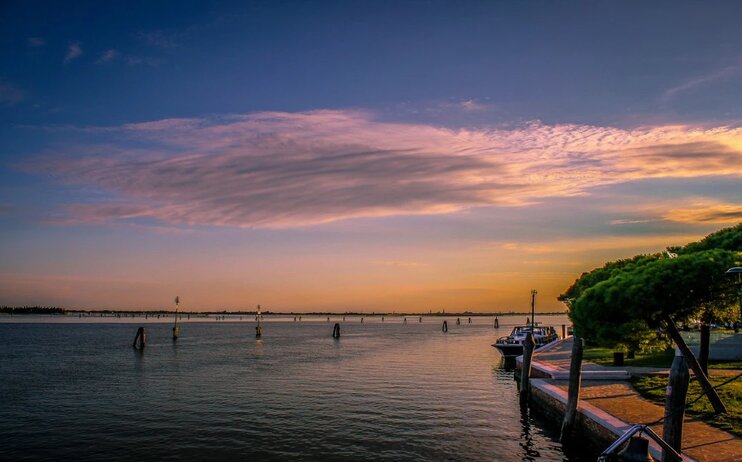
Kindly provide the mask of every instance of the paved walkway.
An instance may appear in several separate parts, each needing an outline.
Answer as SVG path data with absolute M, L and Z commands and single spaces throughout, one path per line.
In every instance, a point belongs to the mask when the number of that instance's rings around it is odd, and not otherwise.
M 628 381 L 596 380 L 583 380 L 581 390 L 581 400 L 594 406 L 622 420 L 628 424 L 655 422 L 664 415 L 664 408 L 641 397 Z M 683 453 L 701 462 L 724 461 L 742 462 L 742 439 L 722 430 L 711 426 L 693 417 L 686 416 L 683 435 Z M 548 351 L 536 353 L 534 359 L 547 364 L 554 368 L 568 370 L 572 345 L 572 341 L 568 339 Z M 583 370 L 608 371 L 616 369 L 587 362 L 583 362 Z M 565 390 L 567 389 L 567 382 L 554 379 L 553 384 Z M 658 434 L 662 435 L 662 423 L 652 427 Z

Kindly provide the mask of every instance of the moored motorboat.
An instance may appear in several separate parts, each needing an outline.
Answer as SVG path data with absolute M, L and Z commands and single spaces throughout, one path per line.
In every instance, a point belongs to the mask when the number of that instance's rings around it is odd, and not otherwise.
M 523 343 L 529 333 L 533 331 L 533 336 L 535 343 L 535 349 L 538 349 L 551 342 L 558 339 L 558 335 L 553 327 L 541 326 L 537 325 L 518 326 L 514 327 L 510 335 L 504 337 L 500 337 L 492 346 L 497 347 L 504 357 L 518 356 L 523 354 Z

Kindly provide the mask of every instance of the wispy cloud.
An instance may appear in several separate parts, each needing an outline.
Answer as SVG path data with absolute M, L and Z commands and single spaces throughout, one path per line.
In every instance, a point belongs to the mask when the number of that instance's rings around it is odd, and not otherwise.
M 742 204 L 704 202 L 691 204 L 687 207 L 669 209 L 662 217 L 668 221 L 687 223 L 731 224 L 742 223 Z
M 105 64 L 115 62 L 120 62 L 131 66 L 144 64 L 146 65 L 155 66 L 158 64 L 158 60 L 152 58 L 127 55 L 115 49 L 109 49 L 102 52 L 96 63 L 101 64 Z
M 623 225 L 642 224 L 649 223 L 657 220 L 649 219 L 614 219 L 609 222 L 610 225 Z
M 64 63 L 68 63 L 82 56 L 83 52 L 81 45 L 79 41 L 69 42 L 66 54 L 65 53 Z
M 151 46 L 162 49 L 171 49 L 177 47 L 180 34 L 161 30 L 156 30 L 152 31 L 140 31 L 135 35 L 138 39 Z
M 119 57 L 121 55 L 120 52 L 114 49 L 108 49 L 102 53 L 97 61 L 97 63 L 107 63 L 112 61 Z
M 28 47 L 34 48 L 43 47 L 46 43 L 45 39 L 41 37 L 30 37 L 27 39 L 27 43 Z
M 655 249 L 659 252 L 667 246 L 683 245 L 699 238 L 695 235 L 684 235 L 634 236 L 614 235 L 591 237 L 593 238 L 566 239 L 552 240 L 548 242 L 515 242 L 493 243 L 503 250 L 531 255 L 568 254 L 583 254 L 587 251 L 605 251 L 628 250 L 637 251 L 641 249 Z
M 683 126 L 650 127 L 633 130 L 583 125 L 546 125 L 535 122 L 513 129 L 452 129 L 420 124 L 381 122 L 365 111 L 320 111 L 300 113 L 268 112 L 212 118 L 170 119 L 85 130 L 108 139 L 108 145 L 69 146 L 74 155 L 51 154 L 24 165 L 27 170 L 54 174 L 64 181 L 98 188 L 118 198 L 114 205 L 103 203 L 68 209 L 72 214 L 88 222 L 147 217 L 170 223 L 268 227 L 302 226 L 356 217 L 445 213 L 481 206 L 522 206 L 547 198 L 590 194 L 591 188 L 648 178 L 688 178 L 700 176 L 740 175 L 742 128 L 725 127 L 706 129 Z
M 668 89 L 663 93 L 662 98 L 663 102 L 668 102 L 680 95 L 699 87 L 707 85 L 711 83 L 729 78 L 742 72 L 742 64 L 737 64 L 728 66 L 688 79 L 675 86 Z
M 17 87 L 11 84 L 6 82 L 0 81 L 0 105 L 8 106 L 12 106 L 18 103 L 24 99 L 25 95 L 23 91 Z

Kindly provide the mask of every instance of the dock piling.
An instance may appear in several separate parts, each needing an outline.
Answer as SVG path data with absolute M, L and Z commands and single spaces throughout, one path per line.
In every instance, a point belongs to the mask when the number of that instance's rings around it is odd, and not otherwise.
M 678 349 L 671 367 L 667 389 L 667 394 L 665 404 L 665 419 L 663 429 L 663 439 L 675 450 L 680 454 L 682 447 L 683 423 L 685 410 L 685 406 L 690 375 L 687 362 Z M 676 462 L 675 457 L 663 451 L 663 462 Z
M 447 321 L 443 321 L 442 330 L 444 333 L 448 332 L 448 326 Z
M 136 349 L 143 350 L 146 345 L 146 333 L 144 327 L 139 327 L 135 336 L 134 341 L 132 346 Z
M 260 305 L 257 305 L 257 309 L 256 318 L 257 324 L 255 328 L 256 329 L 256 333 L 255 338 L 259 340 L 262 336 L 262 326 L 261 324 L 262 314 Z
M 172 329 L 172 338 L 174 342 L 178 339 L 180 331 L 180 327 L 178 325 L 178 316 L 179 300 L 179 296 L 176 296 L 175 299 L 176 308 L 175 312 L 174 321 L 174 325 Z
M 495 329 L 499 328 L 499 320 L 497 316 L 496 315 L 494 322 L 494 327 Z
M 535 341 L 532 333 L 530 331 L 523 342 L 524 352 L 521 372 L 520 391 L 520 402 L 523 404 L 527 402 L 530 390 L 530 383 L 529 383 L 531 368 L 532 357 L 535 346 Z
M 573 343 L 571 355 L 570 371 L 568 389 L 568 398 L 561 430 L 560 441 L 563 443 L 567 442 L 572 436 L 579 400 L 581 381 L 581 370 L 584 346 L 583 338 L 573 337 Z
M 339 323 L 335 323 L 333 330 L 332 337 L 335 339 L 339 339 L 340 337 L 340 325 Z

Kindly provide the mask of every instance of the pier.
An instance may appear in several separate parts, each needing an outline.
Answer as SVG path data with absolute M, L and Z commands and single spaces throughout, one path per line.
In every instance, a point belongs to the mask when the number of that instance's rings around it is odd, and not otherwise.
M 636 423 L 651 423 L 659 421 L 665 414 L 664 408 L 642 397 L 630 384 L 631 376 L 644 373 L 643 368 L 601 366 L 584 360 L 580 396 L 575 424 L 577 433 L 592 439 L 606 447 Z M 560 422 L 567 406 L 569 369 L 571 360 L 572 337 L 554 342 L 534 353 L 531 365 L 530 396 L 532 404 L 555 422 Z M 693 417 L 686 416 L 682 438 L 682 449 L 685 461 L 711 462 L 716 461 L 742 461 L 742 439 Z M 661 450 L 656 443 L 650 441 L 650 451 L 657 460 L 661 460 Z M 660 436 L 663 432 L 663 423 L 658 423 L 649 426 Z M 667 373 L 667 369 L 648 371 L 654 373 Z M 521 357 L 518 357 L 516 367 L 521 367 Z

